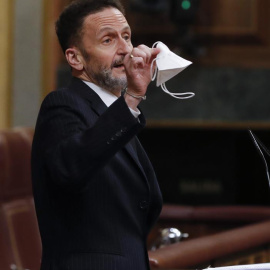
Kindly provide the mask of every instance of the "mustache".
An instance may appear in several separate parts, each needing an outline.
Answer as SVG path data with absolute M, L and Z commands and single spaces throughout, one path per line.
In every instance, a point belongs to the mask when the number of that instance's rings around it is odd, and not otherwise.
M 124 56 L 120 57 L 122 58 L 116 60 L 112 63 L 111 68 L 115 67 L 116 66 L 122 65 L 124 60 Z

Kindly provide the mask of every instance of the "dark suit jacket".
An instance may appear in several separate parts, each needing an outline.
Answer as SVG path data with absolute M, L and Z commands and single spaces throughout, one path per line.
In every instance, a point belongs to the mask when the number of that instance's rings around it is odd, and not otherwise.
M 122 96 L 108 108 L 94 91 L 79 79 L 74 77 L 69 87 L 52 92 L 43 101 L 37 121 L 32 150 L 32 170 L 33 190 L 43 249 L 41 270 L 52 270 L 142 270 L 149 269 L 148 257 L 146 247 L 146 236 L 160 213 L 162 200 L 155 174 L 146 154 L 135 135 L 145 126 L 145 120 L 142 114 L 138 120 L 133 117 Z

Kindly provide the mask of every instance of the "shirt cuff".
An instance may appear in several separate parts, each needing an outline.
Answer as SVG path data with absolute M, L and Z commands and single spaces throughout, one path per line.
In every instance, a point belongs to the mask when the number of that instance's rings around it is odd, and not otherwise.
M 135 118 L 138 118 L 141 113 L 139 110 L 136 111 L 130 108 L 129 107 L 130 111 Z

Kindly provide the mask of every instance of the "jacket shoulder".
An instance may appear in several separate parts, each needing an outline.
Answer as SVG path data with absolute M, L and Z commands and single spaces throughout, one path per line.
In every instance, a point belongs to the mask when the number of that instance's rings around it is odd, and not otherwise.
M 68 88 L 62 88 L 58 89 L 49 93 L 45 98 L 42 103 L 41 108 L 44 107 L 64 106 L 71 106 L 78 105 L 82 103 L 85 103 L 85 100 L 77 94 L 76 93 L 75 91 L 72 91 Z

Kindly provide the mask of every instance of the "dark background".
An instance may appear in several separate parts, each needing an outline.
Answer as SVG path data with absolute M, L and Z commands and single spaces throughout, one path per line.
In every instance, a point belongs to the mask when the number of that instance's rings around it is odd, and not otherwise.
M 149 128 L 142 131 L 139 137 L 141 142 L 145 148 L 152 162 L 156 172 L 164 198 L 164 202 L 171 203 L 193 205 L 269 205 L 270 201 L 270 190 L 266 174 L 264 163 L 247 130 L 231 129 L 198 129 L 194 128 L 190 129 L 174 128 Z M 270 132 L 263 130 L 255 130 L 254 132 L 263 142 L 269 142 Z

